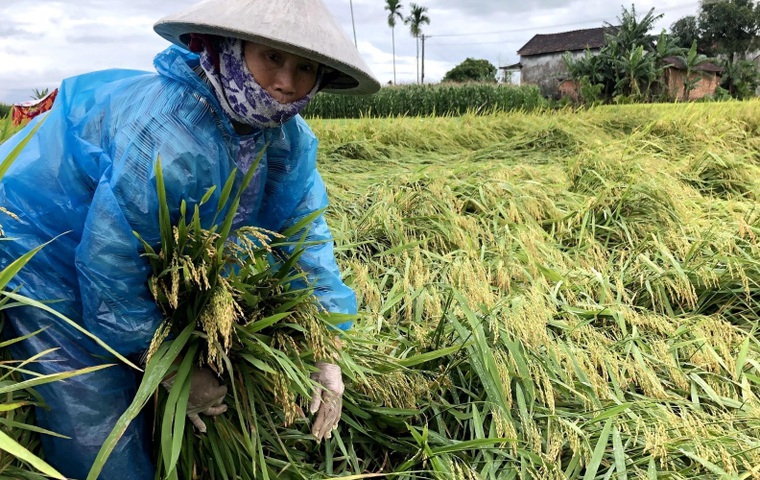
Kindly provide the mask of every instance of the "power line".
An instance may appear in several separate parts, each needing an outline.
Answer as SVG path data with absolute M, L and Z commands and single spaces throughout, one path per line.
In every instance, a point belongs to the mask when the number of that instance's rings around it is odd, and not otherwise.
M 439 61 L 441 60 L 450 63 L 454 64 L 458 63 L 445 56 L 446 55 L 442 55 L 438 52 L 435 52 L 434 56 L 435 55 Z M 433 47 L 439 46 L 441 45 L 435 42 L 431 42 Z M 427 53 L 430 55 L 431 52 Z
M 351 16 L 353 32 L 355 47 L 357 47 L 358 46 L 356 36 L 356 31 L 354 17 L 354 13 L 352 0 L 349 0 L 350 8 L 351 12 Z
M 506 41 L 502 40 L 501 41 L 483 42 L 458 43 L 449 43 L 435 44 L 438 46 L 462 46 L 479 45 L 502 44 L 508 43 Z
M 429 35 L 429 37 L 445 37 L 468 36 L 487 35 L 504 34 L 516 32 L 531 31 L 535 31 L 538 27 L 528 27 L 524 28 L 514 29 L 508 30 L 491 32 L 473 33 L 445 34 Z M 538 28 L 552 28 L 586 24 L 606 21 L 607 20 L 601 19 L 599 20 L 591 20 L 580 22 L 543 26 Z

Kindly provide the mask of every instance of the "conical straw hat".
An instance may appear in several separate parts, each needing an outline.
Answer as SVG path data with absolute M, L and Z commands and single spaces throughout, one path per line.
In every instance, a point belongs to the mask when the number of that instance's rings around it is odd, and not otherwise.
M 380 85 L 362 58 L 354 45 L 334 18 L 322 0 L 205 0 L 181 12 L 166 16 L 154 24 L 154 30 L 168 41 L 186 48 L 191 33 L 215 35 L 238 38 L 266 45 L 316 61 L 335 70 L 337 74 L 330 77 L 322 90 L 334 93 L 359 94 L 369 94 L 379 90 Z

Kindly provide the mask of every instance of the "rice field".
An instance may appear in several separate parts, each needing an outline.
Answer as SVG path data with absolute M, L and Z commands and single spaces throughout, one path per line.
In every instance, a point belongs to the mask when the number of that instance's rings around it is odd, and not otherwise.
M 757 237 L 760 220 L 756 197 L 760 180 L 760 104 L 752 103 L 649 105 L 606 107 L 580 112 L 512 113 L 485 116 L 310 122 L 322 143 L 321 164 L 333 204 L 329 221 L 339 242 L 340 260 L 365 312 L 356 330 L 399 360 L 427 354 L 438 357 L 410 368 L 429 383 L 410 382 L 394 401 L 386 397 L 384 408 L 412 408 L 399 430 L 415 432 L 417 455 L 402 466 L 414 471 L 403 478 L 760 478 L 758 387 L 760 380 L 757 337 L 760 267 Z M 369 385 L 366 392 L 395 391 L 394 387 Z M 501 437 L 509 440 L 488 445 L 488 440 Z
M 332 202 L 327 218 L 336 238 L 338 259 L 359 298 L 361 317 L 346 337 L 342 364 L 347 381 L 343 421 L 331 440 L 318 444 L 305 440 L 303 423 L 283 428 L 269 421 L 284 449 L 260 478 L 354 478 L 517 479 L 760 478 L 760 347 L 756 334 L 760 304 L 760 215 L 756 198 L 760 181 L 760 103 L 754 102 L 609 106 L 584 111 L 520 112 L 462 116 L 308 121 L 320 140 L 319 164 Z M 219 459 L 231 468 L 240 459 Z

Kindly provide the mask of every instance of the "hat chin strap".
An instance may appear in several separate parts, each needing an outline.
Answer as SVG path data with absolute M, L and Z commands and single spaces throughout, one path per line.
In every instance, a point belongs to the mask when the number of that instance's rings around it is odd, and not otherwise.
M 225 113 L 235 121 L 259 128 L 272 128 L 283 124 L 300 112 L 309 102 L 318 89 L 321 82 L 319 78 L 310 92 L 302 98 L 292 103 L 283 104 L 274 99 L 265 89 L 260 86 L 248 68 L 243 55 L 243 40 L 225 37 L 216 42 L 216 52 L 211 42 L 204 42 L 204 48 L 200 53 L 200 65 L 206 74 Z M 214 62 L 216 56 L 218 63 Z

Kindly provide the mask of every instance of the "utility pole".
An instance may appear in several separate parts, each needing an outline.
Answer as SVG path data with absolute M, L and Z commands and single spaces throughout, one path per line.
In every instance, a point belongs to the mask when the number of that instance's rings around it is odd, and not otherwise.
M 352 24 L 353 32 L 355 47 L 359 48 L 358 47 L 356 37 L 356 33 L 354 17 L 353 5 L 352 0 L 349 0 L 351 13 Z
M 426 38 L 425 34 L 420 35 L 422 39 L 421 58 L 421 79 L 420 83 L 424 85 L 424 72 L 425 50 L 425 38 Z

